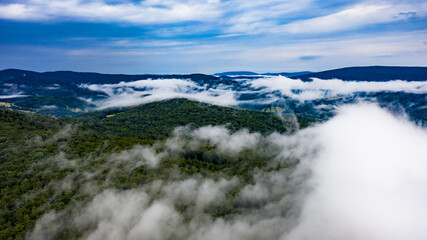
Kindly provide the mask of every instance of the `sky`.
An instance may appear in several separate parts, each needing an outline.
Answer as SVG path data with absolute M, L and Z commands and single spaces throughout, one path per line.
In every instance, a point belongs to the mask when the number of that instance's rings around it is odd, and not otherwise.
M 70 70 L 109 73 L 203 73 L 210 74 L 227 71 L 283 72 L 304 71 L 317 71 L 352 66 L 382 65 L 405 66 L 427 66 L 427 2 L 423 0 L 394 1 L 360 0 L 321 0 L 154 0 L 0 0 L 0 69 L 15 68 L 38 71 Z

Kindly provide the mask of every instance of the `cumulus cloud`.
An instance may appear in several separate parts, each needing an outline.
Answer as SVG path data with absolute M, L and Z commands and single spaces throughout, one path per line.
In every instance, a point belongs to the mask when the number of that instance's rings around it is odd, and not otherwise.
M 175 137 L 164 143 L 163 150 L 169 154 L 194 147 L 208 141 L 217 146 L 215 151 L 230 151 L 220 146 L 230 138 L 240 143 L 229 141 L 228 145 L 236 151 L 246 147 L 259 152 L 263 143 L 271 147 L 267 167 L 253 170 L 253 181 L 247 183 L 237 176 L 230 178 L 221 177 L 217 179 L 200 175 L 195 175 L 182 179 L 159 180 L 128 190 L 107 189 L 97 193 L 89 201 L 78 204 L 72 211 L 50 212 L 38 220 L 33 231 L 28 233 L 27 239 L 45 239 L 48 229 L 50 236 L 58 236 L 65 229 L 82 232 L 83 239 L 271 239 L 297 240 L 312 238 L 337 239 L 365 239 L 369 240 L 396 239 L 426 239 L 427 232 L 423 223 L 427 221 L 427 178 L 425 174 L 427 167 L 426 154 L 427 130 L 410 122 L 404 117 L 396 117 L 372 103 L 341 107 L 337 116 L 328 121 L 300 131 L 292 135 L 273 134 L 265 137 L 245 132 L 229 133 L 222 127 L 205 127 L 194 130 L 181 128 L 175 132 Z M 223 208 L 235 209 L 227 215 L 215 217 L 212 213 Z M 120 156 L 134 158 L 132 152 L 143 148 L 139 147 Z

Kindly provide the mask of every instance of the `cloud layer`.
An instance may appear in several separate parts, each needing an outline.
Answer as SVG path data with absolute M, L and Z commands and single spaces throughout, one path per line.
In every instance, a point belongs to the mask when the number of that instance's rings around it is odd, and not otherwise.
M 264 88 L 271 92 L 276 91 L 280 91 L 283 95 L 303 101 L 306 100 L 312 100 L 340 96 L 350 95 L 359 92 L 365 92 L 369 93 L 378 92 L 403 92 L 408 93 L 423 94 L 427 93 L 427 81 L 411 82 L 398 80 L 383 82 L 353 81 L 343 81 L 339 79 L 328 79 L 330 80 L 314 79 L 308 83 L 300 80 L 294 80 L 281 76 L 276 77 L 255 79 L 249 84 L 253 87 L 260 88 Z
M 175 98 L 185 98 L 218 105 L 227 106 L 235 106 L 243 104 L 266 104 L 286 98 L 303 102 L 303 101 L 337 97 L 342 96 L 351 96 L 356 93 L 362 92 L 366 93 L 387 92 L 399 92 L 419 94 L 427 94 L 427 82 L 423 81 L 414 81 L 410 82 L 402 80 L 398 80 L 383 82 L 351 81 L 344 81 L 337 79 L 324 80 L 318 79 L 314 79 L 310 82 L 292 79 L 281 76 L 274 76 L 272 77 L 262 77 L 255 79 L 250 79 L 242 78 L 237 80 L 240 84 L 230 85 L 223 84 L 219 81 L 211 86 L 201 85 L 190 80 L 176 79 L 154 79 L 142 80 L 131 82 L 123 82 L 116 84 L 82 84 L 80 87 L 107 94 L 107 98 L 90 102 L 95 104 L 101 109 L 113 107 L 122 107 L 129 106 Z M 251 94 L 258 97 L 250 99 L 243 97 Z

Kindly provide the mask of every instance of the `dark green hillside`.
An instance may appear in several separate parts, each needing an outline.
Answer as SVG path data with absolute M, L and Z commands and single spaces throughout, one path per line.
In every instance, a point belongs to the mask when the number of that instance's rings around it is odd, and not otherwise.
M 37 218 L 43 213 L 40 206 L 46 206 L 48 197 L 52 194 L 45 189 L 46 184 L 65 175 L 63 171 L 58 171 L 53 174 L 46 174 L 40 169 L 32 169 L 39 160 L 55 154 L 58 150 L 57 142 L 53 143 L 39 144 L 36 142 L 42 142 L 52 136 L 67 124 L 67 120 L 55 119 L 46 116 L 25 114 L 8 111 L 0 110 L 0 239 L 20 239 L 28 228 L 32 226 Z M 23 200 L 25 194 L 37 193 L 39 193 L 39 195 L 26 201 Z M 52 208 L 58 207 L 58 203 L 52 202 Z
M 142 105 L 136 107 L 124 109 L 111 109 L 82 115 L 81 118 L 89 122 L 89 129 L 116 134 L 123 136 L 130 136 L 142 139 L 162 139 L 167 138 L 175 127 L 190 125 L 193 127 L 198 127 L 208 125 L 226 125 L 232 131 L 236 131 L 243 128 L 247 128 L 252 132 L 271 133 L 275 131 L 280 132 L 291 131 L 290 127 L 287 128 L 283 121 L 273 114 L 255 111 L 240 109 L 223 107 L 184 99 L 174 99 L 170 100 Z M 297 118 L 302 126 L 308 125 L 310 121 L 304 118 Z

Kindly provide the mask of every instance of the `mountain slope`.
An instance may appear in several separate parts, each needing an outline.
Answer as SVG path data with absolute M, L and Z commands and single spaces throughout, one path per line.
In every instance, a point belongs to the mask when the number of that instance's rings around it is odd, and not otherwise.
M 335 78 L 343 80 L 352 81 L 382 81 L 397 80 L 418 81 L 422 81 L 427 80 L 427 67 L 412 67 L 378 66 L 370 66 L 366 67 L 350 67 L 319 72 L 297 76 L 291 77 L 297 79 L 301 79 L 307 81 L 311 78 L 328 79 L 333 79 Z

